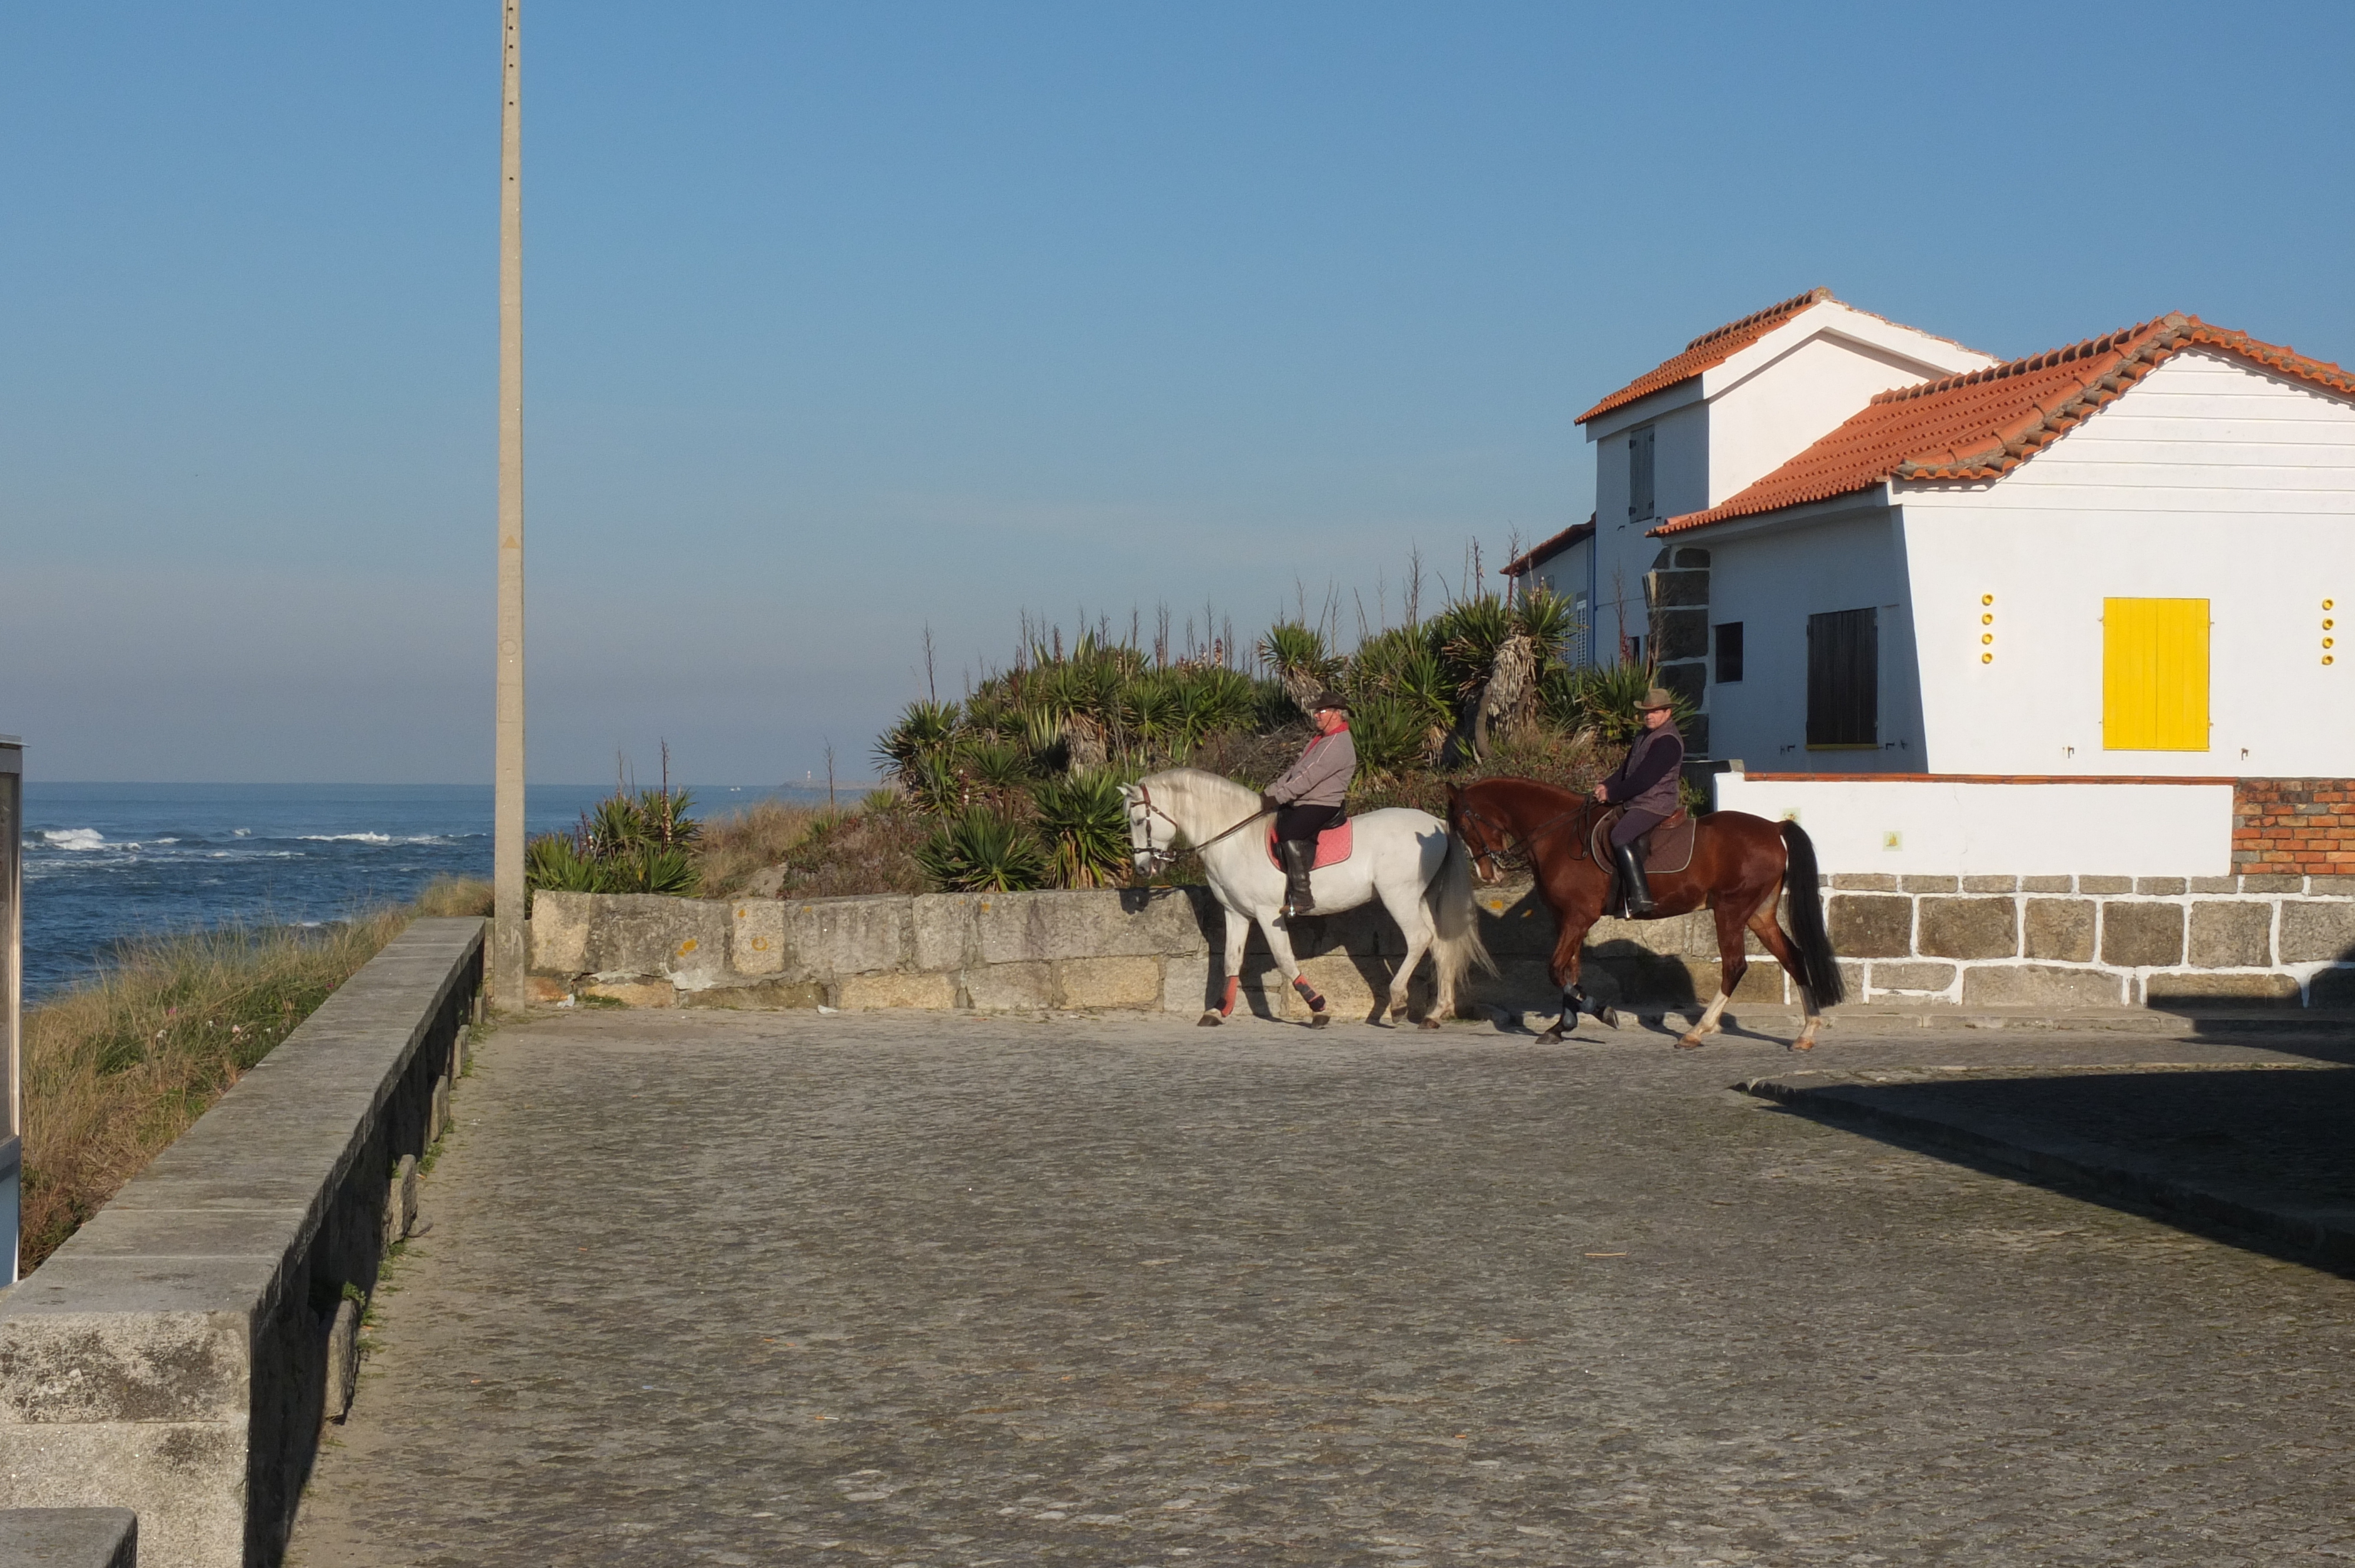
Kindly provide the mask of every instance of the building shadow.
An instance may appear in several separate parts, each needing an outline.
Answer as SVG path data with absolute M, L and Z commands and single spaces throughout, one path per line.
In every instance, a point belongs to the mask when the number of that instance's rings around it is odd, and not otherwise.
M 2041 1074 L 2001 1071 L 1828 1085 L 1783 1102 L 1791 1111 L 1888 1143 L 2143 1216 L 2240 1247 L 2355 1277 L 2355 1066 L 2254 1065 L 2163 1070 L 2079 1069 Z

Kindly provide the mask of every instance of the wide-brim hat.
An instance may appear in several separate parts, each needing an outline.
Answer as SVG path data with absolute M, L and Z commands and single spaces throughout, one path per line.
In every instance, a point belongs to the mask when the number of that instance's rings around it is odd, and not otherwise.
M 1639 711 L 1646 712 L 1657 710 L 1673 709 L 1674 698 L 1669 692 L 1663 688 L 1654 687 L 1647 691 L 1636 705 Z
M 1337 710 L 1346 714 L 1349 712 L 1349 705 L 1346 697 L 1337 692 L 1327 691 L 1320 694 L 1311 701 L 1307 709 L 1311 713 L 1331 710 Z

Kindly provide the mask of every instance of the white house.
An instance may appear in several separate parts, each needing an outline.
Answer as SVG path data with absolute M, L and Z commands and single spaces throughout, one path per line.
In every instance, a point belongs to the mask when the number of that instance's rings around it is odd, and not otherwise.
M 2355 700 L 2337 630 L 2355 582 L 2355 378 L 2337 366 L 2179 314 L 2007 364 L 1840 306 L 1818 292 L 1710 334 L 1584 417 L 1598 442 L 1598 518 L 1631 518 L 1595 535 L 1603 614 L 1624 613 L 1707 715 L 1697 752 L 1739 762 L 1719 788 L 1720 805 L 1806 817 L 1831 870 L 1937 873 L 2085 871 L 2200 877 L 2263 869 L 2355 875 L 2355 813 L 2327 809 L 2355 771 Z M 2264 827 L 2267 782 L 2323 786 L 2318 833 Z M 1744 345 L 1695 373 L 1684 362 L 1746 332 Z M 1644 449 L 1628 441 L 1648 423 L 1653 495 L 1642 493 Z
M 1593 617 L 1589 655 L 1598 662 L 1614 662 L 1625 648 L 1669 666 L 1701 657 L 1700 620 L 1670 616 L 1659 628 L 1668 645 L 1654 646 L 1646 575 L 1668 565 L 1651 531 L 1664 519 L 1712 507 L 1740 493 L 1838 427 L 1876 393 L 1993 366 L 1993 357 L 1848 305 L 1818 288 L 1702 334 L 1679 354 L 1602 399 L 1578 418 L 1596 452 L 1595 526 L 1591 565 Z M 1669 683 L 1699 699 L 1698 668 L 1665 671 Z

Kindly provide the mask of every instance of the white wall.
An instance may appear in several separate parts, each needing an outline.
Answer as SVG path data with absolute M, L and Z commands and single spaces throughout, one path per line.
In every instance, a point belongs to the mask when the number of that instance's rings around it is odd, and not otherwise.
M 2355 405 L 2222 353 L 2181 353 L 2051 448 L 1990 485 L 1900 488 L 1929 746 L 1913 769 L 1945 773 L 2355 777 Z M 2106 597 L 2187 597 L 2211 599 L 2211 747 L 2205 752 L 2104 751 L 2102 727 L 2102 600 Z M 2320 664 L 2324 598 L 2335 600 L 2336 663 Z M 1767 768 L 1773 758 L 1724 743 L 1716 749 Z M 1979 625 L 1984 593 L 1995 594 L 1993 628 Z M 1993 663 L 1980 662 L 1982 630 L 1994 631 Z
M 1793 344 L 1721 389 L 1715 385 L 1726 372 L 1712 373 L 1708 400 L 1710 443 L 1706 496 L 1693 510 L 1721 503 L 1780 466 L 1863 409 L 1875 394 L 1953 372 L 1834 332 L 1821 331 Z M 1956 369 L 1977 368 L 1990 362 L 1982 355 L 1957 355 Z
M 1696 401 L 1653 415 L 1649 421 L 1655 428 L 1655 517 L 1629 520 L 1629 457 L 1625 426 L 1597 440 L 1595 565 L 1597 657 L 1603 663 L 1614 662 L 1622 629 L 1630 638 L 1648 635 L 1648 613 L 1643 581 L 1664 543 L 1646 535 L 1661 518 L 1706 507 L 1709 412 Z
M 1925 772 L 1912 624 L 1905 605 L 1908 579 L 1902 536 L 1890 509 L 1875 504 L 1828 521 L 1745 535 L 1729 524 L 1730 538 L 1710 528 L 1676 539 L 1712 549 L 1710 621 L 1744 623 L 1744 680 L 1709 688 L 1710 755 L 1742 759 L 1753 770 Z M 1806 624 L 1809 614 L 1868 607 L 1879 609 L 1880 751 L 1807 751 L 1806 747 Z
M 1815 845 L 1826 874 L 2208 876 L 2230 875 L 2232 789 L 2229 784 L 2020 784 L 1890 780 L 1773 780 L 1728 773 L 1714 778 L 1716 809 L 1740 810 L 1774 821 L 1795 813 Z
M 1566 652 L 1567 661 L 1574 664 L 1589 662 L 1588 651 L 1594 646 L 1593 629 L 1594 607 L 1591 599 L 1593 541 L 1592 535 L 1544 560 L 1529 577 L 1572 606 L 1579 617 L 1581 627 Z

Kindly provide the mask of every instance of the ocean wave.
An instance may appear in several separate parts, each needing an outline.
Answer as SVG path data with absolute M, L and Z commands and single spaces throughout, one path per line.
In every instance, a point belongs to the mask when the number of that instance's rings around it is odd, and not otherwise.
M 369 832 L 336 834 L 311 834 L 296 835 L 299 842 L 346 842 L 388 844 L 395 842 L 389 834 Z
M 50 848 L 71 852 L 91 852 L 110 848 L 136 848 L 135 844 L 109 846 L 99 830 L 85 828 L 46 830 L 42 836 Z

